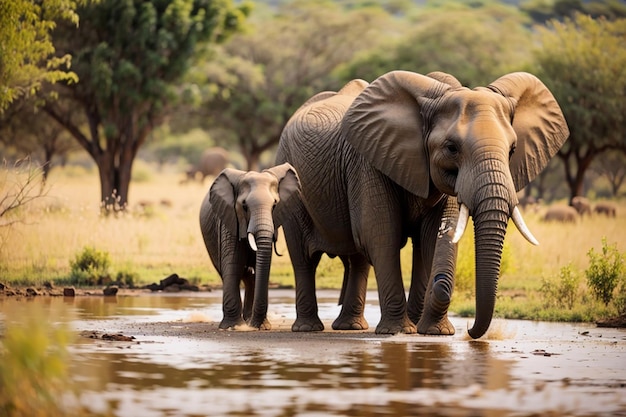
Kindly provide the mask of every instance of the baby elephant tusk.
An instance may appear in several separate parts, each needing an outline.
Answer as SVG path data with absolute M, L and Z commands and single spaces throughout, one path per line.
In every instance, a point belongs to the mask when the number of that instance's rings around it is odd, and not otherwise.
M 469 216 L 469 209 L 465 204 L 461 204 L 459 212 L 459 216 L 454 236 L 451 242 L 457 244 L 463 235 L 466 228 Z
M 515 225 L 520 232 L 531 244 L 535 245 L 539 245 L 538 241 L 532 234 L 527 226 L 524 221 L 521 213 L 517 205 L 514 209 L 511 217 Z
M 257 246 L 254 235 L 253 233 L 248 233 L 248 242 L 250 246 L 253 251 L 257 252 L 258 249 Z

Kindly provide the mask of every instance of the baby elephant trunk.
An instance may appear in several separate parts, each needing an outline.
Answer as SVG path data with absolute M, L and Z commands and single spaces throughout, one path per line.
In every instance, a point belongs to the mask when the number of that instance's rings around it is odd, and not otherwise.
M 252 317 L 249 324 L 253 327 L 268 330 L 270 329 L 270 325 L 267 319 L 268 301 L 269 274 L 272 256 L 273 232 L 258 232 L 256 236 L 250 232 L 248 236 L 251 248 L 256 251 L 255 280 L 255 286 Z

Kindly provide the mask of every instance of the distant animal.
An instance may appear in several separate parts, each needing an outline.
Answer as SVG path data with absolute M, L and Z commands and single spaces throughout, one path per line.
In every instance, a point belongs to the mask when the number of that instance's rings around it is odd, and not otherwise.
M 524 210 L 534 210 L 538 206 L 539 202 L 535 197 L 531 196 L 521 196 L 519 199 L 519 206 Z
M 566 223 L 576 223 L 578 219 L 579 215 L 575 208 L 571 206 L 565 205 L 555 205 L 548 208 L 547 212 L 544 214 L 543 219 L 545 221 L 554 221 Z
M 267 319 L 269 275 L 272 255 L 272 248 L 275 243 L 278 229 L 286 212 L 290 212 L 299 195 L 300 185 L 296 172 L 290 164 L 286 163 L 260 172 L 248 171 L 226 168 L 217 176 L 202 203 L 199 217 L 201 230 L 204 242 L 211 260 L 223 282 L 223 319 L 219 325 L 220 329 L 232 328 L 246 322 L 252 327 L 263 329 L 270 329 L 271 325 Z M 241 281 L 245 285 L 243 308 L 240 292 Z
M 594 207 L 594 212 L 598 214 L 603 214 L 607 216 L 608 217 L 616 217 L 617 208 L 616 204 L 609 202 L 598 202 Z
M 220 147 L 213 147 L 204 151 L 201 156 L 199 161 L 185 172 L 186 178 L 181 182 L 198 181 L 203 183 L 206 177 L 215 177 L 227 167 L 230 161 L 230 159 L 228 151 Z
M 572 200 L 571 204 L 576 210 L 581 217 L 586 214 L 590 216 L 592 212 L 591 208 L 591 204 L 590 200 L 584 197 L 580 196 L 575 196 Z

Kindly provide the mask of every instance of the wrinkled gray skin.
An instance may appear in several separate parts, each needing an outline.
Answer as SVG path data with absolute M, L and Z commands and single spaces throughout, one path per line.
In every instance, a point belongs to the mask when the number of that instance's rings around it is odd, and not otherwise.
M 332 327 L 338 329 L 362 328 L 367 325 L 363 317 L 367 272 L 373 264 L 377 282 L 382 318 L 375 329 L 377 333 L 403 333 L 453 334 L 454 330 L 447 316 L 454 280 L 457 244 L 469 214 L 474 220 L 476 268 L 476 319 L 468 334 L 477 339 L 486 332 L 492 319 L 503 244 L 508 220 L 511 216 L 527 239 L 534 241 L 519 215 L 517 192 L 530 182 L 547 164 L 568 137 L 569 132 L 561 111 L 553 96 L 540 80 L 528 73 L 514 73 L 503 76 L 487 87 L 465 88 L 451 75 L 436 72 L 429 76 L 403 71 L 392 71 L 369 83 L 355 79 L 338 92 L 323 92 L 311 98 L 292 116 L 282 133 L 276 163 L 290 162 L 298 172 L 302 188 L 303 199 L 301 211 L 285 222 L 284 229 L 296 279 L 296 320 L 292 327 L 294 331 L 322 330 L 323 326 L 318 316 L 315 292 L 315 271 L 322 253 L 340 256 L 347 266 L 342 311 Z M 413 245 L 413 266 L 408 308 L 401 276 L 400 251 L 410 237 Z
M 572 200 L 571 204 L 582 218 L 585 214 L 590 216 L 592 211 L 591 210 L 591 204 L 590 200 L 584 197 L 580 196 L 575 196 Z
M 554 205 L 549 207 L 543 216 L 543 220 L 548 222 L 553 221 L 561 222 L 566 223 L 576 223 L 579 217 L 579 215 L 575 208 L 573 207 L 561 204 L 562 205 Z
M 212 262 L 223 281 L 223 319 L 219 326 L 222 330 L 246 323 L 253 327 L 261 329 L 270 329 L 271 325 L 267 319 L 269 274 L 272 254 L 272 247 L 276 240 L 276 234 L 285 210 L 290 210 L 289 206 L 299 199 L 299 183 L 297 174 L 290 164 L 282 164 L 260 172 L 244 171 L 228 168 L 224 170 L 217 176 L 202 203 L 200 213 L 200 224 L 204 242 Z M 245 287 L 243 307 L 240 292 L 241 281 Z
M 229 165 L 229 156 L 228 151 L 220 147 L 213 147 L 204 151 L 198 163 L 188 170 L 186 172 L 186 181 L 192 181 L 197 180 L 203 183 L 206 177 L 215 177 Z

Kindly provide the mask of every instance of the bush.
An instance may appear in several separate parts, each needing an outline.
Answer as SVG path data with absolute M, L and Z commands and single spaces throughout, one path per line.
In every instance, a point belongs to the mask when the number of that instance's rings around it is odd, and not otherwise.
M 110 280 L 109 270 L 110 262 L 110 257 L 108 252 L 98 250 L 92 247 L 85 247 L 81 252 L 76 255 L 74 259 L 70 261 L 70 280 L 72 284 L 79 285 L 99 285 L 106 280 Z
M 57 316 L 51 319 L 49 310 L 45 311 L 35 303 L 14 314 L 14 320 L 7 321 L 3 336 L 0 341 L 0 416 L 28 417 L 35 416 L 48 417 L 72 414 L 77 415 L 76 410 L 69 410 L 64 406 L 68 404 L 68 394 L 73 394 L 70 388 L 71 380 L 67 347 L 70 341 L 71 334 L 66 324 L 58 325 Z
M 624 288 L 624 255 L 619 252 L 616 244 L 609 246 L 605 237 L 602 240 L 602 254 L 597 254 L 592 247 L 588 253 L 590 263 L 589 267 L 585 271 L 588 285 L 597 300 L 602 301 L 606 306 L 612 301 L 615 288 L 622 282 L 620 287 Z
M 552 306 L 557 307 L 563 307 L 571 310 L 573 307 L 578 297 L 579 292 L 580 276 L 573 269 L 572 265 L 569 264 L 561 268 L 559 275 L 559 281 L 555 282 L 544 278 L 540 290 L 544 298 L 545 305 L 548 307 Z

